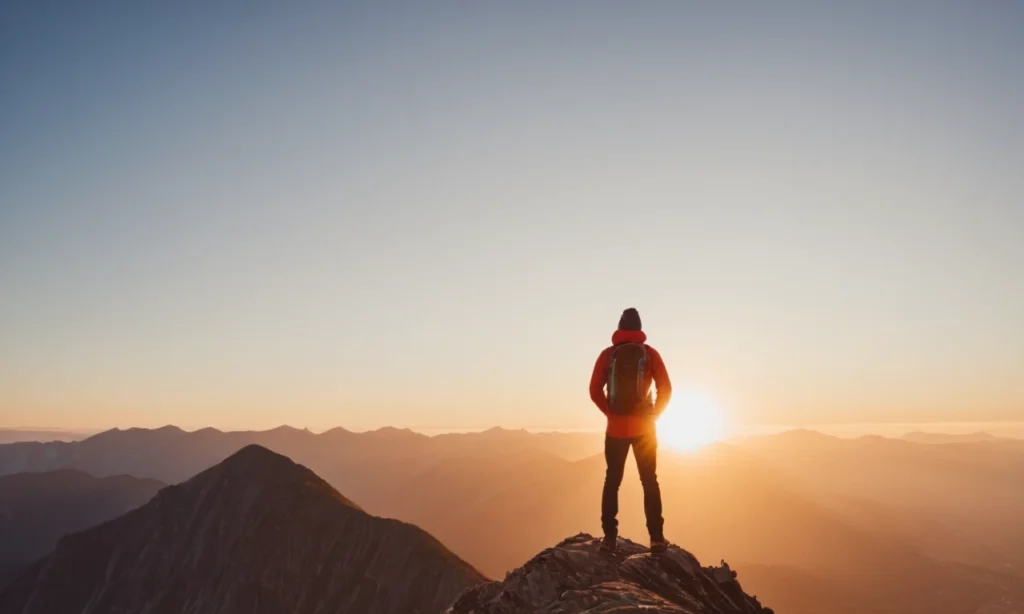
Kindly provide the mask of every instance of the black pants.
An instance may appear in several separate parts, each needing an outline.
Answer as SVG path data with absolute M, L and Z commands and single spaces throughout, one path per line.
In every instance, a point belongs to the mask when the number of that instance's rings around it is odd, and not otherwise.
M 644 494 L 644 507 L 648 531 L 652 538 L 663 538 L 663 523 L 661 494 L 656 474 L 657 458 L 657 442 L 656 435 L 652 434 L 632 439 L 619 439 L 606 436 L 605 443 L 605 455 L 607 467 L 602 499 L 602 527 L 606 536 L 617 536 L 618 522 L 616 518 L 618 511 L 618 491 L 623 478 L 626 460 L 631 446 L 633 449 Z

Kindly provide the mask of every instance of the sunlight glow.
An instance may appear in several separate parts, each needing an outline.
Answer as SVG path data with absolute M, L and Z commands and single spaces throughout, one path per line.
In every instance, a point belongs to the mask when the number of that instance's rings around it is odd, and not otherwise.
M 680 451 L 691 451 L 713 442 L 721 440 L 726 434 L 725 417 L 718 403 L 710 396 L 694 390 L 684 389 L 675 393 L 670 405 L 658 420 L 658 438 L 667 446 Z

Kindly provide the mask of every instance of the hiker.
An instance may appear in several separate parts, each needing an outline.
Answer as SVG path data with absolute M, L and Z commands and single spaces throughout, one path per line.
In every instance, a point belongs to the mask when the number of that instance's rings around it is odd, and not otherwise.
M 644 507 L 652 552 L 664 552 L 669 544 L 664 538 L 661 494 L 656 474 L 657 454 L 656 418 L 664 411 L 671 397 L 671 382 L 660 354 L 647 344 L 639 313 L 634 307 L 623 311 L 616 331 L 612 336 L 612 345 L 601 352 L 595 364 L 590 384 L 590 397 L 607 418 L 605 444 L 606 474 L 602 497 L 601 521 L 604 535 L 600 550 L 608 552 L 615 551 L 618 529 L 618 491 L 623 477 L 627 456 L 632 446 L 644 493 Z M 656 389 L 656 398 L 652 399 L 650 391 L 652 380 Z

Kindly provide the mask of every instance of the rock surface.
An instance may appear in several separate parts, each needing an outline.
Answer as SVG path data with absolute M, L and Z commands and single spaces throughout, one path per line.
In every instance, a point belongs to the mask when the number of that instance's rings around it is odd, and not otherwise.
M 772 614 L 771 610 L 743 592 L 733 571 L 725 564 L 719 567 L 703 567 L 693 555 L 672 545 L 664 554 L 652 555 L 647 548 L 626 539 L 619 538 L 617 552 L 612 554 L 598 552 L 600 541 L 587 534 L 579 534 L 545 550 L 521 567 L 510 573 L 503 582 L 491 582 L 469 589 L 448 609 L 447 614 L 578 613 L 622 613 L 629 612 L 695 614 Z
M 235 614 L 434 613 L 442 611 L 462 591 L 486 579 L 427 533 L 412 525 L 369 515 L 306 468 L 254 444 L 185 483 L 162 489 L 150 503 L 97 527 L 62 539 L 52 554 L 26 570 L 0 591 L 0 614 Z

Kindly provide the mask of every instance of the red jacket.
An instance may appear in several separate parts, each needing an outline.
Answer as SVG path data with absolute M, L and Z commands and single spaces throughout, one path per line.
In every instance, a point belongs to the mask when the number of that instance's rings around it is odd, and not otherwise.
M 632 438 L 647 434 L 655 434 L 655 420 L 667 407 L 672 391 L 670 379 L 660 354 L 653 348 L 646 344 L 646 334 L 640 331 L 617 330 L 612 337 L 612 345 L 601 352 L 595 364 L 590 383 L 590 396 L 594 403 L 607 417 L 606 435 L 615 438 Z M 657 393 L 653 413 L 645 415 L 625 415 L 609 414 L 605 387 L 612 352 L 616 346 L 623 343 L 644 343 L 650 358 L 647 364 L 647 371 L 643 385 L 646 390 L 653 383 Z

